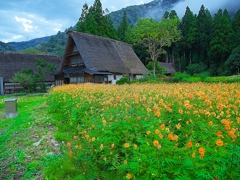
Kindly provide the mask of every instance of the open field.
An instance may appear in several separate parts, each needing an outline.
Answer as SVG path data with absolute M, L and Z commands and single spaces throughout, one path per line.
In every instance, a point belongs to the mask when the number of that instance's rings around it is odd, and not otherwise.
M 240 142 L 239 138 L 240 110 L 240 83 L 215 83 L 211 84 L 203 83 L 180 83 L 178 84 L 154 84 L 112 85 L 94 85 L 90 84 L 62 86 L 53 88 L 49 95 L 18 97 L 19 116 L 11 119 L 4 119 L 4 97 L 0 97 L 0 136 L 1 179 L 141 179 L 240 179 Z

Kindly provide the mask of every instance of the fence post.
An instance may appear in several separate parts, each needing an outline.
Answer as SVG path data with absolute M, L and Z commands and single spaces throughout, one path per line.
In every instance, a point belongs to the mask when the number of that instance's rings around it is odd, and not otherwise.
M 3 79 L 4 78 L 0 77 L 0 96 L 4 95 L 3 81 Z

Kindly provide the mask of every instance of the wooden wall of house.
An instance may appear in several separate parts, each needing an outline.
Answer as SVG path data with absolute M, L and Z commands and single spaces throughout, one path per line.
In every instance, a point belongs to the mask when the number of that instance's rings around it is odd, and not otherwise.
M 86 74 L 85 75 L 85 83 L 93 83 L 94 81 L 94 79 L 92 75 Z

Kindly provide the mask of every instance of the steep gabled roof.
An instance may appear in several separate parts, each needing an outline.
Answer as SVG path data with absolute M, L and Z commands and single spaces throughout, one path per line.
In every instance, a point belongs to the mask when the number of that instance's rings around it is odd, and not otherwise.
M 23 68 L 26 69 L 32 68 L 35 72 L 37 70 L 36 63 L 36 58 L 45 60 L 50 63 L 55 64 L 55 65 L 58 71 L 60 69 L 62 61 L 62 57 L 52 55 L 48 55 L 32 54 L 26 53 L 8 52 L 0 52 L 0 77 L 3 77 L 3 80 L 6 82 L 10 82 L 10 81 L 16 72 L 20 72 Z M 45 81 L 54 81 L 54 75 L 48 75 L 45 77 Z
M 64 56 L 68 55 L 72 45 L 73 45 L 72 41 L 74 41 L 87 69 L 94 71 L 106 71 L 114 73 L 119 73 L 126 74 L 124 73 L 138 74 L 142 74 L 148 71 L 134 52 L 131 45 L 119 41 L 94 35 L 87 34 L 73 31 L 68 31 L 68 41 Z
M 167 74 L 172 74 L 176 73 L 176 70 L 174 68 L 172 63 L 169 63 L 159 62 L 159 65 L 164 68 L 167 72 Z

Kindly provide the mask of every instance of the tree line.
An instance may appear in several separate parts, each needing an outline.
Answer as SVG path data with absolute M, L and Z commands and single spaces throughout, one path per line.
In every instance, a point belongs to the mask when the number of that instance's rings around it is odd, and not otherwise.
M 88 7 L 88 5 L 84 3 L 81 16 L 77 24 L 76 29 L 77 31 L 106 37 L 126 42 L 134 45 L 134 50 L 146 66 L 150 60 L 154 61 L 161 61 L 173 63 L 178 71 L 185 71 L 191 74 L 206 72 L 210 73 L 212 75 L 230 75 L 239 73 L 240 63 L 238 58 L 239 51 L 237 47 L 240 43 L 240 9 L 237 13 L 234 18 L 231 18 L 227 9 L 220 9 L 213 17 L 210 11 L 202 5 L 197 15 L 193 13 L 189 7 L 187 7 L 184 16 L 180 19 L 175 11 L 165 12 L 161 21 L 157 22 L 156 20 L 147 18 L 143 19 L 139 19 L 137 24 L 133 25 L 128 24 L 127 15 L 126 10 L 118 27 L 119 28 L 114 28 L 113 24 L 107 10 L 103 10 L 100 0 L 95 0 L 93 6 Z M 142 43 L 136 43 L 136 39 L 139 39 L 136 29 L 145 29 L 145 32 L 141 32 L 142 36 L 146 31 L 151 32 L 152 35 L 158 33 L 163 27 L 157 29 L 155 25 L 161 22 L 161 25 L 165 23 L 169 32 L 173 32 L 175 26 L 181 34 L 181 37 L 176 36 L 168 37 L 168 41 L 172 38 L 171 42 L 162 46 L 158 44 L 155 48 L 160 48 L 161 53 L 157 57 L 152 57 L 151 50 Z M 139 24 L 144 21 L 149 23 L 139 28 Z M 168 34 L 161 33 L 162 37 L 166 38 Z M 173 23 L 172 19 L 177 19 L 177 24 Z M 136 34 L 132 34 L 133 31 Z

